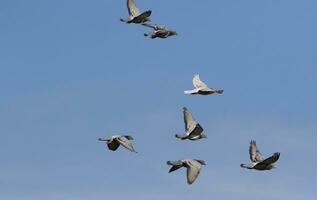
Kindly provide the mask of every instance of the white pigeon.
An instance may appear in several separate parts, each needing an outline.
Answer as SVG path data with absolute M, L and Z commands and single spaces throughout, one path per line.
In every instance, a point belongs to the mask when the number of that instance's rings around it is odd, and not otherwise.
M 170 173 L 182 167 L 188 168 L 187 169 L 187 182 L 188 184 L 192 184 L 197 178 L 201 170 L 202 166 L 202 165 L 206 165 L 204 161 L 203 160 L 189 159 L 183 159 L 185 160 L 171 161 L 167 161 L 167 164 L 172 166 L 168 173 Z
M 140 11 L 137 7 L 134 1 L 135 0 L 127 0 L 127 6 L 129 14 L 129 17 L 126 19 L 120 19 L 120 21 L 127 23 L 133 23 L 138 24 L 146 22 L 151 20 L 149 18 L 152 12 L 151 10 L 148 10 L 142 13 Z
M 130 136 L 126 135 L 125 136 L 121 135 L 114 135 L 114 136 L 99 138 L 97 139 L 100 141 L 105 141 L 109 149 L 109 150 L 116 151 L 120 145 L 121 145 L 130 151 L 133 152 L 137 153 L 134 149 L 131 140 L 133 140 L 134 139 Z
M 207 138 L 206 135 L 202 134 L 203 130 L 203 129 L 199 123 L 197 123 L 197 122 L 192 115 L 185 106 L 184 108 L 183 106 L 183 110 L 185 129 L 186 133 L 184 134 L 176 134 L 175 137 L 183 140 L 187 139 L 192 140 L 196 140 L 204 138 Z
M 185 94 L 196 95 L 194 94 L 207 95 L 217 93 L 217 94 L 221 94 L 225 91 L 223 90 L 221 90 L 210 88 L 202 81 L 200 79 L 199 74 L 195 74 L 192 81 L 195 88 L 196 89 L 184 91 Z
M 256 141 L 251 140 L 249 148 L 249 152 L 250 160 L 253 162 L 250 164 L 241 164 L 240 167 L 249 169 L 262 170 L 270 170 L 274 168 L 276 167 L 272 164 L 274 163 L 279 159 L 280 155 L 279 151 L 275 153 L 270 157 L 266 159 L 263 159 L 262 155 L 256 145 Z

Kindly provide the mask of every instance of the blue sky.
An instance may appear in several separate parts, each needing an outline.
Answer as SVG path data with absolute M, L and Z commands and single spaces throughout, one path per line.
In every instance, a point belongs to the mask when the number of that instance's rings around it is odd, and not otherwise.
M 42 200 L 127 199 L 152 200 L 181 198 L 187 200 L 197 197 L 204 199 L 227 199 L 246 200 L 250 199 L 293 200 L 301 199 L 310 200 L 316 199 L 317 175 L 315 171 L 316 161 L 316 126 L 317 42 L 317 2 L 312 0 L 301 1 L 285 0 L 169 1 L 165 0 L 151 1 L 138 0 L 137 4 L 142 10 L 152 9 L 152 22 L 165 24 L 180 34 L 165 40 L 152 40 L 144 37 L 142 33 L 150 31 L 145 27 L 120 23 L 119 18 L 127 16 L 125 1 L 103 0 L 57 0 L 53 1 L 33 0 L 1 0 L 0 5 L 0 92 L 0 137 L 0 198 L 8 200 Z M 277 151 L 282 153 L 276 169 L 268 172 L 260 172 L 240 169 L 239 164 L 248 162 L 248 142 L 254 138 L 265 157 Z M 182 106 L 187 106 L 204 128 L 209 139 L 193 142 L 175 140 L 174 134 L 184 130 L 181 110 Z M 182 159 L 188 157 L 204 159 L 207 163 L 193 186 L 187 186 L 184 169 L 168 175 L 166 160 Z M 116 152 L 109 152 L 97 137 L 118 134 L 131 134 L 135 138 L 134 145 L 139 154 L 133 154 L 121 148 Z M 200 73 L 202 78 L 209 86 L 225 89 L 224 95 L 202 96 L 185 96 L 182 91 L 192 88 L 191 80 L 194 73 Z

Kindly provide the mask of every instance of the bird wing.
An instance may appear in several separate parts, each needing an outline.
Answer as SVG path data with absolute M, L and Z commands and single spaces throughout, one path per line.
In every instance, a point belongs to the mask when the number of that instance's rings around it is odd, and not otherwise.
M 187 168 L 187 180 L 188 184 L 192 184 L 197 178 L 200 172 L 202 166 L 201 163 L 195 160 L 191 160 L 190 159 L 189 164 Z
M 269 165 L 274 163 L 279 159 L 280 155 L 281 154 L 277 152 L 275 153 L 270 157 L 262 161 L 261 164 Z
M 198 89 L 199 88 L 208 88 L 208 87 L 204 82 L 200 80 L 199 74 L 195 74 L 193 78 L 193 83 L 194 87 Z
M 167 161 L 168 166 L 169 165 L 172 165 L 171 169 L 169 170 L 169 174 L 170 173 L 182 167 L 183 167 L 183 162 L 179 160 L 180 161 Z
M 133 147 L 132 143 L 128 138 L 124 136 L 121 136 L 114 139 L 117 141 L 124 147 L 132 152 L 136 152 Z
M 166 27 L 162 25 L 154 24 L 147 23 L 143 23 L 142 25 L 147 27 L 152 28 L 155 30 L 166 30 Z
M 192 115 L 185 106 L 184 108 L 183 106 L 183 113 L 184 117 L 185 129 L 187 133 L 191 133 L 195 128 L 198 123 L 196 121 Z
M 134 1 L 135 0 L 127 0 L 127 4 L 129 15 L 133 16 L 134 17 L 135 17 L 141 14 Z
M 193 131 L 191 131 L 189 135 L 193 136 L 197 136 L 201 135 L 201 134 L 203 131 L 203 129 L 199 123 L 197 123 Z
M 112 142 L 107 143 L 108 148 L 113 151 L 117 150 L 120 145 L 120 143 L 119 143 L 115 140 L 110 141 Z
M 129 140 L 133 140 L 135 139 L 131 136 L 127 135 L 123 136 Z
M 249 150 L 250 160 L 253 162 L 259 162 L 263 160 L 262 155 L 256 145 L 256 141 L 252 140 L 250 143 Z

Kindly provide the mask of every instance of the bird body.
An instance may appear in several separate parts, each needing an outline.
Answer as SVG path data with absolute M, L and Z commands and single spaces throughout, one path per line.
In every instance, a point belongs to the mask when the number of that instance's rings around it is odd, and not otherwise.
M 137 7 L 134 1 L 135 0 L 127 0 L 127 6 L 129 14 L 129 17 L 126 19 L 120 19 L 120 21 L 127 23 L 133 23 L 138 24 L 146 22 L 151 20 L 149 18 L 152 12 L 151 10 L 148 10 L 142 13 L 140 11 Z
M 175 35 L 177 35 L 177 32 L 169 29 L 166 27 L 162 25 L 154 24 L 144 23 L 141 25 L 154 29 L 154 31 L 149 33 L 145 33 L 144 36 L 149 37 L 152 39 L 159 38 L 164 38 L 162 39 Z
M 171 161 L 167 161 L 167 164 L 172 166 L 168 173 L 170 173 L 183 167 L 187 168 L 187 182 L 188 184 L 192 184 L 197 178 L 200 173 L 202 166 L 202 165 L 206 165 L 204 161 L 203 160 L 189 159 L 185 159 L 183 160 Z
M 120 145 L 121 145 L 130 151 L 136 153 L 132 144 L 131 140 L 133 140 L 134 139 L 130 136 L 126 135 L 125 136 L 121 135 L 115 135 L 113 136 L 101 138 L 97 139 L 100 141 L 105 141 L 107 145 L 109 150 L 116 151 Z
M 195 88 L 196 89 L 190 90 L 188 90 L 184 91 L 185 94 L 196 95 L 196 94 L 205 95 L 213 94 L 218 93 L 216 94 L 221 94 L 225 91 L 223 90 L 222 90 L 210 88 L 202 81 L 200 79 L 199 74 L 195 74 L 192 81 Z
M 175 137 L 183 140 L 187 139 L 192 140 L 196 140 L 204 138 L 206 138 L 206 135 L 202 134 L 203 130 L 203 129 L 199 123 L 197 123 L 197 122 L 192 115 L 185 106 L 184 108 L 183 106 L 183 110 L 185 129 L 186 133 L 184 134 L 176 134 Z
M 251 140 L 253 141 L 250 142 L 249 151 L 250 159 L 252 163 L 250 164 L 241 164 L 240 167 L 249 169 L 262 170 L 260 171 L 266 170 L 270 170 L 274 168 L 276 167 L 273 164 L 279 159 L 280 155 L 281 154 L 277 152 L 275 153 L 270 157 L 266 159 L 263 159 L 262 155 L 256 145 L 256 141 Z

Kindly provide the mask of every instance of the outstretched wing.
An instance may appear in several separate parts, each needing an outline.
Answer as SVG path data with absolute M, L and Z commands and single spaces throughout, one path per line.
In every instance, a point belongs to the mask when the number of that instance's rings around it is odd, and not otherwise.
M 169 170 L 169 174 L 170 173 L 182 167 L 183 167 L 183 162 L 179 160 L 180 161 L 167 161 L 168 166 L 169 165 L 172 165 L 171 169 Z
M 119 143 L 115 140 L 110 141 L 112 142 L 107 143 L 108 148 L 113 151 L 117 150 L 120 145 L 120 143 Z
M 277 152 L 275 153 L 270 157 L 266 159 L 261 162 L 262 164 L 269 165 L 275 163 L 279 158 L 280 157 L 280 153 Z
M 183 113 L 184 117 L 185 129 L 187 133 L 191 133 L 195 128 L 197 126 L 197 122 L 196 121 L 192 115 L 185 106 L 184 108 L 183 106 Z
M 127 0 L 127 4 L 129 15 L 133 16 L 134 17 L 135 17 L 141 14 L 134 1 L 135 0 Z
M 147 23 L 143 23 L 142 25 L 147 27 L 152 28 L 155 30 L 166 30 L 166 27 L 162 25 L 154 24 Z
M 190 136 L 194 137 L 197 136 L 201 135 L 203 131 L 203 129 L 199 123 L 197 123 L 197 124 L 193 131 L 190 132 Z
M 195 160 L 192 160 L 188 162 L 189 166 L 187 168 L 187 180 L 188 184 L 192 184 L 197 178 L 201 170 L 202 165 L 201 164 L 201 163 Z
M 250 143 L 249 150 L 250 160 L 253 162 L 259 162 L 263 160 L 262 155 L 256 145 L 256 141 L 252 140 Z
M 117 141 L 124 147 L 132 152 L 136 152 L 133 147 L 132 143 L 128 138 L 124 136 L 120 136 L 121 137 L 117 137 L 115 140 Z
M 199 88 L 208 88 L 208 87 L 204 82 L 200 80 L 199 74 L 195 74 L 193 78 L 193 83 L 194 87 L 198 89 Z

